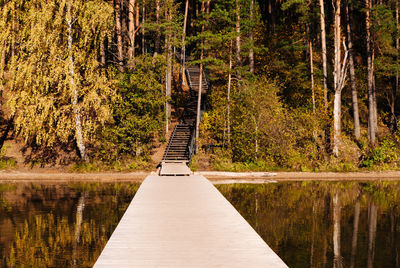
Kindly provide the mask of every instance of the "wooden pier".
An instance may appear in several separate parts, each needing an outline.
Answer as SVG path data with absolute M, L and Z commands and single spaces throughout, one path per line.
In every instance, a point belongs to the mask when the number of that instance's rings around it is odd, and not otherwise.
M 204 176 L 148 176 L 142 184 L 97 261 L 94 267 L 240 267 L 287 267 L 237 211 Z

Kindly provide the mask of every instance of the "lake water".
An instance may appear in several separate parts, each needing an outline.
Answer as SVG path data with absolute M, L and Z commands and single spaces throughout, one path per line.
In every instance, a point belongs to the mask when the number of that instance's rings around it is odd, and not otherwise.
M 122 216 L 140 184 L 116 183 L 78 183 L 76 184 L 0 184 L 0 267 L 92 267 Z
M 396 182 L 370 182 L 366 183 L 354 182 L 292 182 L 288 183 L 277 183 L 262 185 L 239 184 L 235 185 L 221 185 L 217 187 L 267 243 L 290 267 L 399 267 L 400 225 L 400 184 Z
M 399 267 L 400 195 L 400 182 L 289 182 L 288 183 L 219 185 L 217 187 L 276 253 L 291 267 Z M 0 184 L 0 267 L 92 267 L 137 190 L 140 184 L 122 183 L 31 184 Z

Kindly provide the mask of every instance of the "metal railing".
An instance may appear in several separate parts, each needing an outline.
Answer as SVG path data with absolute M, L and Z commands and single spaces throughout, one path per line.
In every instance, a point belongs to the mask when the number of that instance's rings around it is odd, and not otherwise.
M 172 144 L 172 141 L 175 135 L 177 128 L 177 126 L 175 126 L 173 133 L 172 133 L 170 138 L 166 149 L 163 156 L 162 161 L 166 160 L 165 158 L 168 154 L 169 151 Z
M 187 151 L 188 149 L 188 159 L 190 163 L 192 157 L 195 152 L 195 131 L 196 127 L 194 125 L 192 128 L 191 135 L 191 139 L 188 145 Z

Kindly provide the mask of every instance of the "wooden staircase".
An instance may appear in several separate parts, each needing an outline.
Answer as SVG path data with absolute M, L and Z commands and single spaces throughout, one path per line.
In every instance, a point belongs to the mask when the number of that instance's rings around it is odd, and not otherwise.
M 193 91 L 198 92 L 199 88 L 200 74 L 200 70 L 199 66 L 195 65 L 193 66 L 191 66 L 186 69 L 187 80 L 189 83 L 190 89 Z M 202 94 L 205 94 L 207 91 L 209 87 L 209 84 L 205 74 L 203 70 L 202 81 Z
M 176 125 L 172 134 L 169 140 L 169 142 L 162 159 L 163 162 L 190 162 L 190 152 L 189 148 L 192 138 L 192 134 L 193 126 L 186 124 L 180 124 Z
M 184 112 L 180 120 L 180 124 L 176 125 L 170 138 L 162 159 L 161 164 L 160 175 L 190 175 L 190 170 L 186 165 L 189 163 L 194 152 L 194 140 L 197 111 L 197 107 L 200 76 L 200 68 L 197 66 L 191 66 L 186 69 L 187 80 L 190 88 L 190 93 L 189 98 L 184 108 Z M 202 94 L 205 94 L 209 88 L 209 83 L 203 71 L 202 86 Z M 176 171 L 180 169 L 180 172 Z M 178 165 L 185 165 L 183 166 Z

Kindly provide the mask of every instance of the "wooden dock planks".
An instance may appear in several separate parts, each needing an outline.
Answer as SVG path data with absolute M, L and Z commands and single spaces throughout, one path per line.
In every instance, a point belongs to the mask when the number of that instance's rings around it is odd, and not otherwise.
M 94 267 L 256 267 L 287 267 L 283 262 L 268 246 L 236 210 L 208 180 L 202 176 L 167 177 L 155 176 L 148 176 L 142 184 L 120 222 L 97 261 Z

